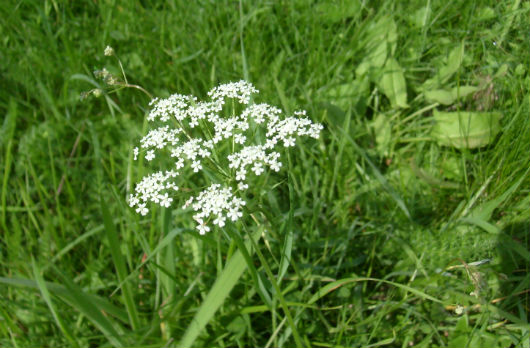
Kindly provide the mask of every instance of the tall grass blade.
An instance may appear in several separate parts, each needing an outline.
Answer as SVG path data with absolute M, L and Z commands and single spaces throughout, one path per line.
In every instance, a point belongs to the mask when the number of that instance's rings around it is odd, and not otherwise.
M 0 200 L 1 214 L 1 220 L 3 228 L 7 230 L 6 220 L 7 192 L 7 184 L 11 168 L 11 150 L 12 146 L 17 114 L 17 103 L 12 97 L 9 102 L 8 111 L 0 133 L 0 148 L 3 149 L 5 145 L 5 155 L 4 170 L 2 182 L 2 188 Z
M 100 196 L 100 206 L 103 217 L 106 234 L 109 244 L 109 246 L 112 257 L 117 273 L 119 282 L 122 282 L 127 276 L 127 272 L 125 260 L 121 252 L 121 247 L 115 225 L 114 224 L 108 207 L 103 196 Z M 139 323 L 138 312 L 134 300 L 131 285 L 129 282 L 125 282 L 122 287 L 122 293 L 131 325 L 134 331 L 138 330 L 140 325 Z
M 174 273 L 177 268 L 175 261 L 174 243 L 168 243 L 160 255 L 159 259 L 164 267 L 159 267 L 158 278 L 161 286 L 163 303 L 167 303 L 173 301 L 175 297 L 177 288 Z M 162 228 L 161 235 L 164 236 L 169 235 L 170 231 L 171 217 L 171 209 L 163 208 L 161 219 L 162 221 Z M 165 319 L 161 325 L 162 335 L 164 341 L 168 341 L 170 338 L 171 327 L 168 321 Z
M 289 200 L 290 207 L 288 215 L 288 219 L 287 224 L 285 230 L 285 234 L 284 243 L 281 252 L 281 256 L 279 269 L 277 277 L 279 285 L 285 275 L 291 261 L 294 230 L 293 232 L 294 204 L 294 190 L 292 182 L 292 173 L 293 172 L 289 171 L 288 178 Z M 288 154 L 289 167 L 292 168 L 290 154 Z
M 174 229 L 168 233 L 156 247 L 153 251 L 151 251 L 143 261 L 143 262 L 138 265 L 132 272 L 119 283 L 117 287 L 114 291 L 113 294 L 117 291 L 132 277 L 147 263 L 169 244 L 176 236 L 184 230 L 182 229 Z
M 350 135 L 345 132 L 344 130 L 340 130 L 346 138 L 351 144 L 354 148 L 363 158 L 368 164 L 371 168 L 375 175 L 377 179 L 383 187 L 387 191 L 398 206 L 409 220 L 413 220 L 408 209 L 403 200 L 400 196 L 389 183 L 369 158 L 363 149 L 358 146 L 356 142 L 352 139 Z
M 247 248 L 245 244 L 238 231 L 235 231 L 229 228 L 225 229 L 233 239 L 237 246 L 239 251 L 241 252 L 249 268 L 250 273 L 256 286 L 256 290 L 260 296 L 263 301 L 269 309 L 274 310 L 271 297 L 260 274 L 256 269 L 250 253 Z
M 65 286 L 53 283 L 45 282 L 47 289 L 52 293 L 68 304 L 74 309 L 85 315 L 92 324 L 100 331 L 101 331 L 113 346 L 120 347 L 127 346 L 120 336 L 116 328 L 125 335 L 124 329 L 115 322 L 111 323 L 108 317 L 104 316 L 103 313 L 111 314 L 122 320 L 127 320 L 127 316 L 124 312 L 100 297 L 86 293 L 65 276 L 57 271 Z M 39 288 L 35 281 L 25 279 L 0 277 L 0 283 L 13 286 L 20 286 L 39 290 Z
M 118 319 L 124 323 L 128 322 L 127 312 L 113 305 L 105 299 L 95 295 L 85 293 L 86 298 L 98 308 L 106 313 L 111 315 Z M 49 282 L 45 282 L 47 289 L 66 303 L 72 306 L 73 300 L 69 293 L 68 289 L 64 286 L 56 283 Z M 29 279 L 17 278 L 10 278 L 0 277 L 0 284 L 5 284 L 5 285 L 21 287 L 37 290 L 39 289 L 35 281 Z
M 89 298 L 84 291 L 80 288 L 67 277 L 61 273 L 56 269 L 57 273 L 62 279 L 68 294 L 72 302 L 71 304 L 73 308 L 83 314 L 102 332 L 112 345 L 120 347 L 126 346 L 125 342 L 122 340 L 123 330 L 121 336 L 115 327 L 105 315 L 103 310 L 94 306 L 94 304 L 89 301 Z
M 227 263 L 222 273 L 218 278 L 202 304 L 192 320 L 185 333 L 178 345 L 180 347 L 191 347 L 204 328 L 222 304 L 243 273 L 247 269 L 247 264 L 240 250 L 237 250 L 232 257 Z M 254 240 L 258 239 L 262 232 L 261 226 L 251 236 Z M 246 246 L 247 250 L 250 246 L 250 242 L 247 241 Z
M 75 347 L 79 346 L 74 338 L 73 333 L 68 330 L 59 314 L 56 310 L 47 287 L 40 270 L 34 259 L 32 259 L 32 263 L 33 273 L 35 280 L 37 286 L 43 298 L 51 312 L 54 319 L 57 325 L 68 341 L 71 346 Z

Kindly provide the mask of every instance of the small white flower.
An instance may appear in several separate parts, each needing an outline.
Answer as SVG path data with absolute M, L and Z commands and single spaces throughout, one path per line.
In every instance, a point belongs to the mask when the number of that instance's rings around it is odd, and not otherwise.
M 268 149 L 273 149 L 274 147 L 277 143 L 277 139 L 275 138 L 268 138 L 266 142 L 264 147 Z
M 205 233 L 210 231 L 210 227 L 205 224 L 202 219 L 197 219 L 198 221 L 197 229 L 199 232 L 199 234 L 204 235 Z
M 244 170 L 243 168 L 241 169 L 240 170 L 236 172 L 236 179 L 237 181 L 241 181 L 245 180 L 246 174 L 245 168 Z
M 241 217 L 242 217 L 242 212 L 236 209 L 232 209 L 227 213 L 227 217 L 228 217 L 233 221 L 235 222 L 236 221 Z
M 192 203 L 194 199 L 194 197 L 190 197 L 185 203 L 182 208 L 183 209 L 187 209 Z
M 145 159 L 148 161 L 150 161 L 155 158 L 154 150 L 148 150 L 146 154 Z
M 195 173 L 198 172 L 199 172 L 200 169 L 202 169 L 202 165 L 201 165 L 200 161 L 193 161 L 191 167 L 192 165 L 192 168 Z
M 214 100 L 224 103 L 224 98 L 233 98 L 238 99 L 239 102 L 243 104 L 248 104 L 250 101 L 250 95 L 254 93 L 258 93 L 258 90 L 255 89 L 253 85 L 245 81 L 241 80 L 241 81 L 233 83 L 229 83 L 221 85 L 215 88 L 208 92 L 208 96 L 209 96 Z
M 160 196 L 160 205 L 167 208 L 170 207 L 171 203 L 173 200 L 172 198 L 168 197 L 168 193 L 164 193 L 166 194 Z
M 261 175 L 264 171 L 263 164 L 259 162 L 256 162 L 253 167 L 252 170 L 257 176 Z
M 215 148 L 214 147 L 214 144 L 212 140 L 207 140 L 209 141 L 205 141 L 203 144 L 206 148 L 211 149 Z
M 139 199 L 135 196 L 131 194 L 129 200 L 129 206 L 132 207 L 133 207 L 139 203 Z
M 110 46 L 106 46 L 105 50 L 104 51 L 104 55 L 107 56 L 112 56 L 114 53 L 114 51 L 112 47 Z
M 142 204 L 138 204 L 138 209 L 137 207 L 136 212 L 141 214 L 143 216 L 147 215 L 148 211 L 148 210 L 145 203 L 140 203 Z
M 138 147 L 135 147 L 133 150 L 134 160 L 136 161 L 138 157 L 139 151 Z
M 213 224 L 220 226 L 218 227 L 223 227 L 225 226 L 225 222 L 226 218 L 222 215 L 218 215 L 216 219 L 213 222 Z
M 282 163 L 277 161 L 274 161 L 269 164 L 271 169 L 275 171 L 276 172 L 278 172 L 280 170 Z
M 243 135 L 239 134 L 235 134 L 234 137 L 234 142 L 240 144 L 244 144 L 244 143 L 246 139 L 247 138 Z
M 198 151 L 199 156 L 203 157 L 204 158 L 208 157 L 212 154 L 209 151 L 203 148 L 200 148 Z
M 177 169 L 177 170 L 183 168 L 184 166 L 184 159 L 180 158 L 179 159 L 175 164 Z
M 288 137 L 290 138 L 285 138 L 284 141 L 284 146 L 287 147 L 291 147 L 295 145 L 295 139 L 292 137 Z
M 239 182 L 238 184 L 238 188 L 240 191 L 244 191 L 244 190 L 248 189 L 249 186 L 247 186 L 249 185 L 242 182 Z

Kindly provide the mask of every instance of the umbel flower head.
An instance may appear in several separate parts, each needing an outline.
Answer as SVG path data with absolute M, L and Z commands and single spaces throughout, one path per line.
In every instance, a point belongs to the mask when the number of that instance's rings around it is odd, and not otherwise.
M 168 208 L 171 204 L 174 196 L 179 189 L 178 178 L 182 171 L 189 170 L 196 175 L 203 174 L 204 166 L 208 167 L 210 175 L 203 175 L 204 179 L 211 184 L 196 196 L 190 196 L 183 208 L 191 207 L 196 212 L 193 216 L 201 235 L 211 230 L 209 224 L 223 227 L 227 221 L 236 221 L 243 216 L 242 207 L 247 203 L 236 194 L 248 190 L 251 176 L 260 176 L 268 169 L 278 172 L 282 166 L 279 149 L 295 146 L 296 137 L 307 136 L 318 138 L 323 126 L 312 122 L 307 118 L 305 111 L 297 111 L 291 116 L 285 116 L 281 110 L 268 104 L 251 104 L 251 96 L 259 91 L 246 80 L 219 85 L 208 92 L 209 100 L 201 102 L 192 96 L 176 94 L 164 99 L 155 98 L 150 102 L 151 109 L 147 117 L 149 121 L 163 123 L 159 127 L 152 130 L 140 140 L 140 146 L 134 149 L 134 159 L 141 155 L 148 161 L 153 161 L 161 151 L 170 155 L 172 168 L 145 176 L 135 187 L 135 193 L 130 195 L 128 204 L 143 216 L 149 212 L 148 204 L 152 202 Z M 219 174 L 218 182 L 211 181 L 212 171 Z

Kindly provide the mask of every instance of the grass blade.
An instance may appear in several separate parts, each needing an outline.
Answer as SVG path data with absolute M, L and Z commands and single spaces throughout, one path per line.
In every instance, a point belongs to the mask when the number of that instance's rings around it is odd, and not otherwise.
M 330 283 L 323 287 L 315 294 L 311 298 L 308 302 L 309 305 L 313 304 L 317 301 L 340 287 L 350 283 L 362 282 L 367 281 L 371 281 L 385 283 L 402 289 L 412 293 L 418 296 L 423 299 L 430 300 L 437 303 L 443 303 L 442 301 L 427 294 L 423 292 L 406 285 L 401 284 L 390 281 L 380 279 L 372 278 L 344 278 Z
M 109 319 L 102 313 L 116 314 L 123 319 L 123 312 L 105 300 L 93 295 L 86 293 L 65 276 L 57 271 L 65 286 L 47 282 L 44 283 L 48 290 L 75 309 L 87 317 L 90 322 L 100 331 L 101 331 L 108 340 L 113 346 L 120 347 L 127 346 L 122 339 L 115 327 L 121 332 L 125 331 L 115 322 L 111 323 Z M 28 279 L 8 278 L 0 277 L 0 283 L 11 285 L 20 286 L 39 290 L 39 287 L 36 282 Z
M 175 296 L 177 287 L 174 273 L 177 268 L 175 261 L 174 243 L 168 243 L 167 245 L 159 255 L 159 261 L 162 267 L 158 267 L 157 274 L 157 282 L 161 283 L 157 285 L 157 289 L 161 289 L 162 303 L 167 303 L 173 301 Z M 162 225 L 162 231 L 161 235 L 164 236 L 169 235 L 170 231 L 171 217 L 171 210 L 164 207 L 161 215 Z M 164 319 L 160 326 L 162 333 L 163 340 L 167 342 L 170 338 L 171 329 L 170 322 Z
M 238 231 L 234 231 L 227 227 L 227 231 L 233 239 L 239 249 L 244 257 L 254 282 L 256 286 L 256 290 L 265 304 L 270 309 L 274 310 L 271 297 L 269 293 L 265 287 L 264 282 L 262 278 L 255 268 L 254 263 L 246 246 Z
M 288 219 L 285 231 L 285 235 L 284 244 L 281 251 L 281 256 L 279 269 L 277 278 L 278 280 L 278 284 L 280 284 L 288 268 L 291 261 L 293 241 L 293 235 L 294 233 L 293 228 L 294 206 L 294 189 L 292 183 L 292 172 L 290 169 L 288 176 L 289 201 L 290 207 L 288 215 Z M 292 168 L 291 158 L 288 152 L 288 157 L 289 167 Z
M 34 259 L 32 259 L 32 265 L 34 278 L 38 288 L 43 298 L 51 312 L 53 317 L 62 333 L 64 334 L 68 341 L 74 348 L 79 346 L 73 337 L 72 333 L 68 331 L 63 321 L 56 310 L 45 282 L 41 274 L 41 271 L 36 263 Z
M 98 296 L 86 293 L 83 295 L 96 307 L 100 310 L 115 317 L 124 323 L 128 321 L 127 313 L 123 310 L 115 306 L 106 300 Z M 73 306 L 74 301 L 66 287 L 62 285 L 50 282 L 44 282 L 45 286 L 51 293 L 59 298 L 66 303 Z M 39 290 L 39 288 L 34 280 L 19 278 L 10 278 L 0 277 L 0 284 L 11 286 L 23 287 L 31 289 Z
M 88 300 L 89 298 L 85 292 L 63 274 L 56 270 L 57 273 L 62 279 L 66 289 L 66 293 L 70 299 L 72 307 L 87 317 L 105 336 L 113 346 L 121 347 L 126 346 L 120 335 L 108 318 L 103 315 L 103 311 L 95 306 L 92 302 Z
M 185 333 L 178 345 L 180 347 L 191 347 L 196 339 L 222 304 L 243 273 L 247 269 L 247 264 L 240 250 L 237 250 L 232 257 L 227 263 L 222 273 L 218 278 L 199 309 L 192 320 Z M 263 228 L 259 228 L 250 236 L 256 241 L 261 234 Z M 250 246 L 248 240 L 246 244 L 247 250 Z
M 351 144 L 354 148 L 363 158 L 368 164 L 371 168 L 375 175 L 377 179 L 390 195 L 394 200 L 398 206 L 409 220 L 412 220 L 410 213 L 403 200 L 397 192 L 393 188 L 373 163 L 368 157 L 363 149 L 359 147 L 355 141 L 343 130 L 338 131 L 342 131 L 344 136 Z
M 121 252 L 121 247 L 118 238 L 117 231 L 104 198 L 101 195 L 100 200 L 101 209 L 103 216 L 104 224 L 110 250 L 120 283 L 127 277 L 127 272 L 124 258 Z M 134 300 L 130 282 L 125 282 L 122 287 L 122 293 L 125 303 L 131 326 L 136 331 L 139 327 L 139 321 L 138 314 Z
M 126 277 L 119 283 L 117 287 L 114 291 L 113 294 L 118 290 L 132 277 L 147 263 L 154 257 L 170 243 L 177 235 L 183 231 L 183 229 L 174 229 L 167 235 L 166 235 L 153 251 L 149 253 L 145 259 Z
M 287 303 L 277 282 L 276 281 L 271 269 L 264 256 L 261 252 L 255 240 L 251 239 L 253 245 L 260 260 L 260 261 L 264 268 L 266 273 L 270 280 L 276 292 L 275 296 L 276 295 L 280 303 L 288 322 L 289 328 L 292 332 L 297 348 L 303 347 L 302 341 L 297 329 L 296 325 L 291 314 Z
M 14 99 L 10 99 L 8 112 L 0 133 L 1 138 L 0 141 L 0 148 L 6 147 L 5 152 L 4 174 L 3 175 L 1 196 L 0 200 L 1 212 L 1 220 L 3 228 L 7 230 L 6 220 L 7 192 L 7 184 L 10 173 L 11 165 L 11 150 L 13 142 L 13 137 L 16 123 L 17 111 L 17 104 Z

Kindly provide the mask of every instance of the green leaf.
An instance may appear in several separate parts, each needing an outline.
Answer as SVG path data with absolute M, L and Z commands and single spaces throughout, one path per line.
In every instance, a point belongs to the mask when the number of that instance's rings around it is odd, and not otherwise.
M 464 54 L 464 43 L 462 42 L 460 46 L 455 47 L 449 54 L 447 61 L 447 65 L 441 68 L 438 74 L 441 83 L 445 83 L 453 74 L 457 72 L 461 65 L 463 60 Z
M 493 140 L 500 130 L 500 122 L 501 114 L 490 112 L 442 112 L 435 110 L 434 115 L 435 124 L 431 132 L 431 137 L 441 145 L 459 148 L 478 148 L 489 144 Z
M 470 212 L 469 216 L 481 219 L 485 221 L 489 221 L 494 211 L 515 192 L 517 191 L 524 180 L 527 176 L 526 175 L 530 169 L 528 169 L 525 174 L 509 188 L 500 195 L 493 199 L 483 203 L 477 206 Z
M 329 102 L 345 111 L 359 103 L 363 99 L 367 99 L 370 94 L 370 82 L 367 76 L 362 78 L 358 78 L 352 81 L 335 86 L 326 91 L 325 97 Z
M 454 330 L 450 336 L 448 345 L 451 347 L 466 347 L 469 339 L 471 330 L 468 323 L 468 319 L 466 315 L 464 315 L 458 320 Z
M 368 59 L 370 67 L 379 68 L 383 67 L 387 58 L 388 54 L 387 49 L 388 44 L 387 41 L 383 41 L 374 47 L 374 48 L 369 54 L 369 59 Z
M 440 89 L 436 89 L 438 90 L 426 91 L 425 92 L 425 98 L 430 102 L 436 102 L 444 105 L 448 105 L 453 104 L 455 100 L 451 92 L 451 91 Z
M 490 7 L 487 7 L 487 6 L 480 9 L 475 17 L 476 19 L 480 21 L 484 21 L 489 20 L 495 18 L 495 10 Z
M 377 144 L 376 148 L 379 154 L 386 156 L 388 155 L 391 141 L 391 126 L 390 119 L 386 115 L 382 114 L 378 114 L 372 122 L 372 128 L 375 135 L 376 143 Z
M 419 28 L 423 28 L 428 24 L 428 20 L 432 14 L 432 11 L 430 6 L 425 6 L 415 11 L 414 14 L 409 17 L 409 21 L 416 27 Z
M 363 41 L 364 49 L 366 53 L 364 59 L 356 70 L 356 76 L 362 76 L 369 72 L 373 68 L 377 70 L 381 69 L 385 64 L 387 58 L 393 56 L 397 47 L 397 26 L 394 20 L 388 16 L 384 16 L 376 23 L 371 26 L 367 29 L 367 34 Z
M 365 346 L 365 348 L 379 347 L 380 346 L 392 344 L 395 340 L 396 338 L 396 334 L 394 330 L 392 330 L 393 332 L 393 337 L 391 338 L 384 339 L 375 343 Z
M 464 54 L 464 41 L 459 46 L 455 47 L 449 54 L 446 61 L 445 65 L 441 66 L 438 70 L 436 74 L 433 78 L 426 80 L 423 86 L 424 91 L 431 90 L 439 87 L 445 83 L 451 78 L 453 74 L 457 72 L 461 65 L 463 60 Z
M 436 90 L 425 91 L 425 95 L 426 99 L 430 102 L 436 102 L 445 105 L 450 105 L 455 103 L 459 98 L 464 98 L 470 94 L 475 92 L 479 90 L 479 88 L 474 86 L 460 86 L 451 89 L 451 90 L 438 89 Z
M 384 94 L 388 97 L 393 107 L 406 108 L 408 107 L 407 100 L 407 94 L 405 78 L 401 67 L 395 59 L 391 58 L 387 62 L 380 80 L 379 85 Z

